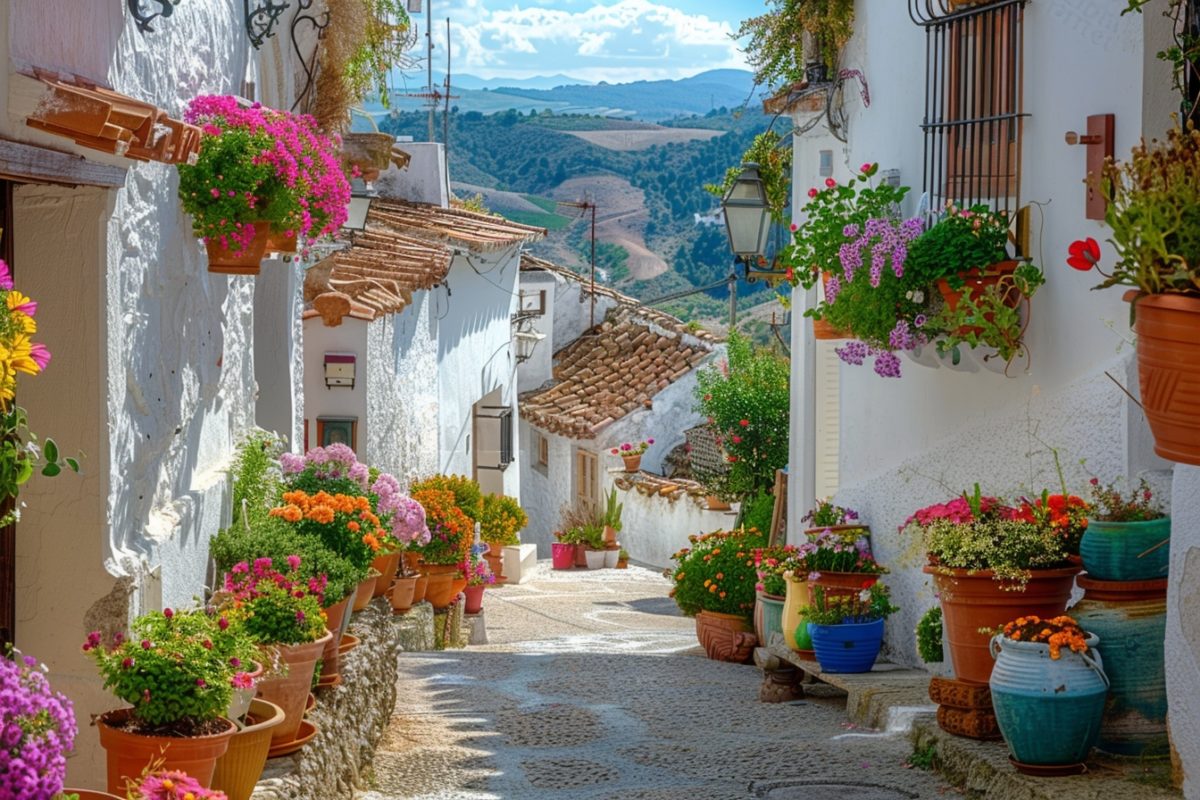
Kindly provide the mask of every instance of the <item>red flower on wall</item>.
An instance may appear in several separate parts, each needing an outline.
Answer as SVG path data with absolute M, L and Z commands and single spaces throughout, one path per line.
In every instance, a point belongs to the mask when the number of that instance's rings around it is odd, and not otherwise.
M 1088 237 L 1087 239 L 1075 241 L 1069 245 L 1069 256 L 1067 260 L 1068 265 L 1075 269 L 1082 271 L 1089 271 L 1099 262 L 1101 254 L 1100 247 L 1094 238 Z

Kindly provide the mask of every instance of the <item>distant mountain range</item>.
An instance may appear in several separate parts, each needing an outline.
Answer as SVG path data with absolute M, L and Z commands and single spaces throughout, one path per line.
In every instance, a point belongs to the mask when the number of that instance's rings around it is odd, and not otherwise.
M 497 113 L 512 109 L 525 113 L 550 109 L 556 114 L 585 114 L 616 118 L 623 117 L 649 121 L 660 121 L 682 116 L 703 115 L 715 109 L 739 107 L 748 101 L 756 106 L 762 91 L 754 86 L 751 72 L 741 70 L 721 69 L 706 71 L 685 79 L 589 84 L 561 75 L 523 79 L 483 79 L 469 75 L 452 76 L 450 108 L 463 112 Z M 418 76 L 409 81 L 409 91 L 395 95 L 393 106 L 400 111 L 417 111 L 424 107 L 425 99 L 407 96 L 424 90 L 415 86 Z M 434 73 L 434 83 L 443 86 L 444 74 Z M 370 110 L 384 114 L 380 106 Z

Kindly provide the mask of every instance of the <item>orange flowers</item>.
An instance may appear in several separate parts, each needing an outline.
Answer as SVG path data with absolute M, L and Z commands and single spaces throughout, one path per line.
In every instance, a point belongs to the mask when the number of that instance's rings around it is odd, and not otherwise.
M 1071 652 L 1082 653 L 1088 650 L 1086 639 L 1088 634 L 1080 628 L 1074 619 L 1065 615 L 1046 620 L 1033 615 L 1025 617 L 1021 617 L 1004 625 L 1001 634 L 1009 640 L 1048 644 L 1052 660 L 1060 659 L 1062 647 L 1068 648 Z
M 380 536 L 384 535 L 380 521 L 372 511 L 369 497 L 340 494 L 332 494 L 322 491 L 310 495 L 303 491 L 297 490 L 286 492 L 282 495 L 283 505 L 270 510 L 269 515 L 280 518 L 291 523 L 298 523 L 307 520 L 323 525 L 329 525 L 338 521 L 338 515 L 342 515 L 346 529 L 354 535 L 366 530 L 361 540 L 375 552 L 381 548 Z

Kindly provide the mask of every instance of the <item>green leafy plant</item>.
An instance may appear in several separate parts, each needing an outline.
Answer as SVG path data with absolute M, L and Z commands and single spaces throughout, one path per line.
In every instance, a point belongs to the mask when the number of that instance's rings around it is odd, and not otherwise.
M 234 669 L 224 648 L 213 643 L 220 632 L 215 622 L 210 625 L 203 618 L 213 618 L 203 610 L 179 611 L 165 609 L 143 615 L 135 620 L 129 638 L 119 634 L 110 647 L 103 646 L 99 632 L 90 633 L 83 649 L 95 662 L 104 680 L 104 687 L 132 706 L 132 715 L 146 733 L 173 733 L 177 735 L 190 735 L 203 729 L 206 724 L 223 716 L 231 698 Z
M 230 571 L 239 562 L 251 563 L 260 558 L 268 558 L 277 564 L 284 564 L 288 555 L 297 555 L 301 558 L 298 574 L 304 581 L 325 576 L 326 582 L 324 594 L 327 600 L 335 602 L 348 595 L 365 576 L 365 572 L 323 544 L 319 538 L 302 534 L 287 523 L 277 518 L 266 518 L 249 529 L 236 527 L 223 530 L 210 540 L 210 553 L 220 574 Z
M 987 204 L 977 204 L 961 210 L 950 201 L 941 217 L 910 244 L 905 262 L 905 272 L 914 285 L 931 285 L 940 278 L 946 278 L 953 289 L 961 289 L 963 282 L 958 273 L 973 269 L 984 269 L 1007 258 L 1008 220 L 1004 214 L 991 211 Z
M 481 540 L 488 543 L 495 543 L 505 546 L 515 546 L 520 544 L 519 533 L 528 523 L 528 516 L 516 500 L 505 495 L 490 494 L 483 497 L 481 515 L 479 520 Z
M 287 558 L 288 573 L 279 572 L 271 559 L 260 558 L 251 564 L 244 562 L 235 565 L 225 575 L 224 592 L 228 599 L 225 608 L 227 614 L 238 619 L 249 636 L 259 645 L 292 645 L 316 641 L 326 634 L 325 617 L 322 605 L 326 584 L 323 578 L 305 579 L 299 569 L 303 559 L 294 555 Z
M 773 494 L 764 492 L 742 500 L 738 524 L 739 527 L 755 528 L 762 531 L 769 531 L 774 512 L 775 498 Z
M 628 561 L 630 556 L 627 550 L 623 547 L 619 549 L 619 555 L 618 557 L 619 561 Z
M 743 50 L 759 84 L 777 86 L 805 80 L 805 66 L 814 61 L 823 63 L 831 70 L 836 69 L 841 49 L 853 33 L 854 0 L 771 0 L 768 13 L 744 20 L 734 35 L 736 39 L 749 38 Z M 806 51 L 803 44 L 807 33 L 816 46 L 812 52 Z
M 280 491 L 280 476 L 277 461 L 282 449 L 282 442 L 276 435 L 262 431 L 256 431 L 246 436 L 238 448 L 230 471 L 233 477 L 233 500 L 232 523 L 233 527 L 254 525 L 265 520 Z
M 618 495 L 617 490 L 614 486 L 605 497 L 605 506 L 600 519 L 601 526 L 607 526 L 618 532 L 622 529 L 621 517 L 623 509 L 623 504 L 618 502 Z
M 1200 81 L 1200 35 L 1197 35 L 1195 15 L 1199 13 L 1188 0 L 1163 0 L 1164 9 L 1162 13 L 1171 23 L 1172 36 L 1174 40 L 1172 45 L 1156 54 L 1156 58 L 1171 64 L 1173 88 L 1181 95 L 1181 112 L 1184 118 L 1192 118 L 1197 111 L 1188 87 Z M 1129 13 L 1141 13 L 1150 0 L 1128 0 L 1128 6 L 1120 12 L 1122 16 Z
M 752 144 L 744 153 L 739 164 L 728 168 L 721 183 L 704 185 L 705 190 L 718 198 L 723 198 L 742 173 L 742 164 L 757 164 L 772 219 L 777 225 L 786 222 L 786 211 L 790 203 L 793 147 L 789 143 L 785 147 L 780 134 L 770 130 L 756 136 Z
M 943 618 L 941 605 L 930 608 L 921 618 L 915 630 L 918 653 L 925 663 L 941 663 L 943 659 Z
M 955 363 L 959 360 L 958 348 L 963 345 L 974 348 L 982 345 L 996 349 L 1000 358 L 1008 363 L 1028 353 L 1023 336 L 1029 320 L 1022 315 L 1022 303 L 1027 303 L 1045 281 L 1042 271 L 1031 263 L 1020 263 L 1011 276 L 1002 276 L 998 283 L 986 286 L 975 298 L 964 292 L 955 310 L 947 304 L 928 326 L 930 333 L 936 335 L 936 346 L 939 353 L 951 354 Z
M 913 752 L 909 757 L 906 764 L 911 767 L 927 771 L 937 769 L 938 762 L 937 751 L 937 746 L 934 742 L 922 747 L 915 747 Z
M 828 499 L 817 500 L 817 505 L 806 513 L 801 521 L 809 523 L 810 528 L 829 528 L 856 523 L 859 517 L 858 513 L 851 509 L 838 506 Z
M 739 615 L 748 618 L 754 607 L 757 578 L 754 555 L 755 551 L 766 546 L 766 536 L 754 529 L 738 529 L 688 537 L 692 547 L 682 549 L 672 556 L 676 564 L 673 574 L 674 585 L 671 594 L 682 612 L 690 616 L 704 610 Z
M 577 529 L 581 542 L 590 550 L 601 550 L 605 549 L 605 542 L 603 525 L 594 522 Z
M 771 491 L 775 482 L 775 473 L 787 463 L 790 367 L 786 359 L 767 349 L 756 350 L 747 338 L 731 333 L 728 343 L 727 362 L 703 369 L 698 373 L 695 393 L 698 411 L 708 419 L 725 454 L 728 470 L 722 473 L 701 476 L 710 492 L 723 497 L 738 499 Z
M 942 520 L 935 521 L 924 529 L 924 548 L 933 558 L 937 566 L 943 568 L 973 570 L 992 570 L 996 578 L 1015 589 L 1022 589 L 1029 578 L 1029 570 L 1062 566 L 1066 561 L 1066 544 L 1057 531 L 1046 526 L 1014 519 L 983 519 L 963 524 Z
M 820 586 L 813 586 L 812 591 L 812 603 L 804 608 L 802 613 L 808 623 L 828 626 L 848 624 L 860 624 L 883 619 L 899 609 L 891 603 L 889 588 L 881 582 L 876 583 L 853 594 L 830 593 Z

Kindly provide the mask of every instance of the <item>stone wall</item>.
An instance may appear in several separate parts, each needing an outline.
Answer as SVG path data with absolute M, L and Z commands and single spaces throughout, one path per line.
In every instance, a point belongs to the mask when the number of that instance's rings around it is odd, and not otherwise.
M 394 617 L 386 600 L 379 599 L 353 617 L 348 631 L 362 642 L 341 660 L 342 685 L 317 691 L 318 704 L 307 716 L 319 729 L 317 736 L 298 753 L 268 761 L 262 777 L 252 796 L 252 800 L 344 800 L 352 796 L 355 790 L 365 788 L 374 751 L 392 715 L 397 693 L 397 658 L 406 647 L 426 650 L 432 636 L 432 608 L 426 603 L 419 604 L 403 617 Z

